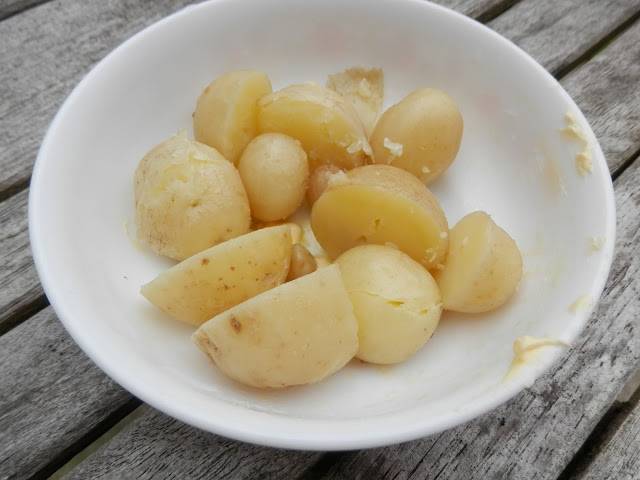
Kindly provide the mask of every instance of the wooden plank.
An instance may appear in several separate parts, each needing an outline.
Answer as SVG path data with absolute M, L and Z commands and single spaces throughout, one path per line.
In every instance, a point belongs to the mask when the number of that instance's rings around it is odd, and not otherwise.
M 567 75 L 561 82 L 563 86 L 576 102 L 589 122 L 603 150 L 611 172 L 615 175 L 626 162 L 637 154 L 640 147 L 640 22 L 639 20 L 604 50 L 583 66 Z
M 118 0 L 95 0 L 84 2 L 55 0 L 26 11 L 0 22 L 0 57 L 2 61 L 0 72 L 0 199 L 23 188 L 28 181 L 39 146 L 49 124 L 66 97 L 93 65 L 123 41 L 146 26 L 192 2 L 188 0 L 159 0 L 153 3 Z
M 27 213 L 28 189 L 0 203 L 0 334 L 7 330 L 16 323 L 36 312 L 47 304 L 33 263 L 29 241 L 27 225 Z
M 520 0 L 432 0 L 433 2 L 469 16 L 482 22 L 485 22 L 492 19 L 512 6 Z
M 208 478 L 232 479 L 261 478 L 298 478 L 307 468 L 322 456 L 320 452 L 301 452 L 264 448 L 212 435 L 173 419 L 154 409 L 150 409 L 109 443 L 70 472 L 64 479 L 88 479 L 128 478 L 140 480 L 160 478 L 167 479 Z
M 558 74 L 574 63 L 606 38 L 621 25 L 640 12 L 640 2 L 636 0 L 612 0 L 604 2 L 600 0 L 584 0 L 579 2 L 572 0 L 523 0 L 487 25 L 511 40 L 529 54 L 553 74 Z
M 0 478 L 27 478 L 36 474 L 42 477 L 52 473 L 78 451 L 136 406 L 138 402 L 113 382 L 84 355 L 62 327 L 50 306 L 0 338 Z
M 591 460 L 586 469 L 571 477 L 576 480 L 597 480 L 605 478 L 610 478 L 620 480 L 636 480 L 640 475 L 640 389 L 633 399 L 633 406 L 615 432 L 606 439 L 595 456 Z
M 12 15 L 16 14 L 50 0 L 3 0 L 0 4 L 0 21 Z

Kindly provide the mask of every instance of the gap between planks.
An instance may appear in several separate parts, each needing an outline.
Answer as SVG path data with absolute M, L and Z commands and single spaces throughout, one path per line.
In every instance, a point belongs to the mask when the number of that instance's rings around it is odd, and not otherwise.
M 550 73 L 558 80 L 565 76 L 572 71 L 575 70 L 587 62 L 603 50 L 610 44 L 623 34 L 630 28 L 640 19 L 640 2 L 639 7 L 636 12 L 606 35 L 599 41 L 573 61 L 565 65 L 560 66 Z
M 4 20 L 10 17 L 21 13 L 31 8 L 33 8 L 39 5 L 47 2 L 52 0 L 7 0 L 4 4 L 0 5 L 0 21 Z
M 141 406 L 141 402 L 133 396 L 127 403 L 109 414 L 104 420 L 93 429 L 89 431 L 75 443 L 67 447 L 56 457 L 51 459 L 49 463 L 29 477 L 29 480 L 48 478 L 53 478 L 70 463 L 69 458 L 74 459 L 81 456 L 84 452 L 88 452 L 81 458 L 83 459 L 90 455 L 93 451 L 87 451 L 92 445 L 104 437 L 132 414 Z M 116 434 L 127 425 L 123 425 L 120 429 L 114 432 L 112 436 Z M 69 472 L 70 468 L 64 472 Z
M 586 472 L 601 449 L 614 436 L 616 432 L 623 424 L 626 419 L 640 403 L 640 371 L 639 369 L 622 391 L 627 390 L 627 386 L 635 386 L 635 391 L 627 401 L 620 401 L 620 396 L 596 425 L 594 429 L 570 462 L 567 465 L 560 475 L 557 480 L 570 480 L 577 477 Z
M 150 408 L 144 403 L 139 405 L 133 410 L 116 423 L 107 431 L 84 448 L 48 478 L 48 480 L 60 480 L 74 468 L 102 446 L 107 443 L 115 436 L 130 424 L 141 416 Z

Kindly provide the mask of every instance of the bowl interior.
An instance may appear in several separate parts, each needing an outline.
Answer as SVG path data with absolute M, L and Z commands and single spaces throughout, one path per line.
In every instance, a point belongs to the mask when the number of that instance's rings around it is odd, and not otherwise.
M 202 428 L 231 437 L 274 446 L 313 449 L 359 448 L 398 442 L 441 431 L 492 409 L 531 383 L 565 350 L 559 346 L 540 349 L 533 361 L 505 377 L 513 359 L 512 342 L 523 335 L 548 336 L 570 343 L 583 327 L 603 287 L 611 261 L 614 238 L 614 207 L 609 173 L 601 151 L 582 114 L 560 86 L 536 63 L 497 34 L 462 16 L 426 2 L 378 0 L 345 2 L 333 0 L 319 2 L 223 0 L 190 7 L 141 32 L 110 54 L 75 89 L 52 124 L 37 160 L 31 189 L 30 224 L 34 257 L 45 289 L 60 319 L 85 352 L 106 372 L 134 394 L 167 413 Z M 172 321 L 145 301 L 138 288 L 171 264 L 140 247 L 134 240 L 132 177 L 138 160 L 152 147 L 183 128 L 191 135 L 191 117 L 198 94 L 215 76 L 235 68 L 265 70 L 275 88 L 310 80 L 324 84 L 327 75 L 358 65 L 384 68 L 386 108 L 413 90 L 426 85 L 445 89 L 458 103 L 465 122 L 461 150 L 451 169 L 432 186 L 452 225 L 467 212 L 484 209 L 515 238 L 524 256 L 525 274 L 516 297 L 498 311 L 476 316 L 445 313 L 433 338 L 409 361 L 386 368 L 354 362 L 321 384 L 278 391 L 260 391 L 239 385 L 222 376 L 190 341 L 193 328 Z M 589 143 L 594 172 L 583 177 L 576 172 L 575 156 L 584 146 L 562 134 L 571 111 Z M 572 302 L 585 295 L 592 303 L 571 311 Z

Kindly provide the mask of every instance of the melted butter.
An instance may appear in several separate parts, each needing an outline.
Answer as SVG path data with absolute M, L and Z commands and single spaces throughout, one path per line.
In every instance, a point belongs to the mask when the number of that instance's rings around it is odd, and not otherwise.
M 568 348 L 570 345 L 565 342 L 547 336 L 545 337 L 521 336 L 514 341 L 513 348 L 514 357 L 506 373 L 503 378 L 503 382 L 513 379 L 518 373 L 522 367 L 534 364 L 538 361 L 542 349 L 546 347 L 561 347 Z M 530 386 L 534 383 L 532 379 L 527 385 Z
M 556 197 L 566 197 L 567 193 L 563 177 L 558 162 L 557 157 L 549 147 L 545 144 L 539 147 L 539 151 L 543 157 L 543 162 L 541 166 L 541 175 L 547 186 L 555 193 Z
M 331 263 L 330 259 L 324 250 L 317 241 L 310 224 L 310 208 L 303 206 L 291 217 L 287 220 L 296 223 L 301 228 L 299 243 L 303 246 L 315 257 L 318 262 L 318 268 Z
M 575 154 L 575 163 L 576 169 L 580 176 L 584 177 L 588 174 L 592 173 L 593 169 L 593 165 L 591 153 L 591 143 L 585 131 L 578 123 L 574 115 L 569 110 L 565 115 L 565 119 L 568 124 L 565 128 L 560 130 L 560 132 L 566 139 L 577 142 L 581 149 Z
M 142 244 L 138 241 L 136 236 L 130 232 L 129 223 L 126 219 L 122 225 L 123 231 L 129 242 L 136 250 L 142 253 L 145 253 L 145 249 Z
M 592 236 L 588 238 L 587 242 L 587 246 L 588 252 L 592 253 L 601 250 L 603 246 L 603 242 L 602 238 L 594 236 Z
M 573 302 L 569 307 L 569 311 L 574 314 L 587 309 L 593 304 L 593 300 L 590 296 L 586 295 L 580 297 Z

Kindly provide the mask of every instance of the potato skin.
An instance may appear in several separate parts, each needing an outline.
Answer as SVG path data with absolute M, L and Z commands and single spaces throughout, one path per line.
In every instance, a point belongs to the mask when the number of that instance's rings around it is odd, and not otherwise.
M 198 326 L 220 313 L 246 300 L 283 283 L 287 277 L 292 257 L 292 243 L 290 227 L 283 225 L 261 229 L 230 240 L 199 253 L 163 272 L 150 282 L 141 287 L 141 294 L 157 307 L 172 317 L 185 323 Z
M 257 100 L 272 91 L 270 80 L 265 73 L 259 71 L 244 70 L 228 72 L 215 79 L 206 87 L 198 98 L 193 116 L 194 128 L 194 136 L 196 140 L 217 149 L 224 157 L 235 164 L 244 148 L 257 134 Z
M 140 161 L 134 175 L 137 238 L 157 253 L 181 261 L 212 246 L 248 232 L 251 220 L 247 196 L 240 177 L 235 167 L 214 149 L 206 145 L 188 140 L 183 133 L 171 138 L 152 149 Z
M 443 90 L 432 88 L 423 88 L 413 92 L 402 100 L 385 111 L 377 123 L 369 141 L 374 154 L 374 163 L 388 164 L 404 169 L 416 176 L 426 185 L 436 180 L 453 162 L 458 152 L 462 137 L 463 127 L 463 119 L 454 100 Z M 398 148 L 393 144 L 401 145 L 401 155 Z
M 515 241 L 484 212 L 477 211 L 464 216 L 450 231 L 450 248 L 442 268 L 433 272 L 434 277 L 441 291 L 445 309 L 466 313 L 482 313 L 499 307 L 508 301 L 516 291 L 522 275 L 522 257 Z
M 445 255 L 448 247 L 448 227 L 445 215 L 437 200 L 424 184 L 411 174 L 396 167 L 385 165 L 368 165 L 345 172 L 340 172 L 332 176 L 326 189 L 314 204 L 311 211 L 311 225 L 317 240 L 331 258 L 335 258 L 352 247 L 362 244 L 391 244 L 429 269 L 434 268 Z
M 286 281 L 291 281 L 308 274 L 312 273 L 317 270 L 318 266 L 317 261 L 313 255 L 301 244 L 293 244 L 290 269 Z
M 378 245 L 362 245 L 348 250 L 334 261 L 339 265 L 359 326 L 359 348 L 356 356 L 363 361 L 382 364 L 391 364 L 403 361 L 415 354 L 429 339 L 438 325 L 442 310 L 441 296 L 435 280 L 425 268 L 405 254 L 391 247 Z
M 309 171 L 306 153 L 298 141 L 286 135 L 275 133 L 265 133 L 256 137 L 247 145 L 238 162 L 238 169 L 248 196 L 252 215 L 255 219 L 267 222 L 281 220 L 293 214 L 301 204 L 304 198 L 309 178 Z
M 365 164 L 370 155 L 371 151 L 364 128 L 353 107 L 338 93 L 314 83 L 310 83 L 291 85 L 280 90 L 264 96 L 258 102 L 258 129 L 259 133 L 272 132 L 283 133 L 300 141 L 308 157 L 310 172 L 323 164 L 333 164 L 342 169 L 350 169 Z
M 321 165 L 312 172 L 309 178 L 309 184 L 306 194 L 307 202 L 311 207 L 327 187 L 330 176 L 340 171 L 340 169 L 334 165 L 330 164 Z
M 192 336 L 193 341 L 212 361 L 226 375 L 242 383 L 259 388 L 278 388 L 319 382 L 341 368 L 352 359 L 358 349 L 357 322 L 337 265 L 332 265 L 279 286 L 244 302 L 224 312 L 202 325 Z

